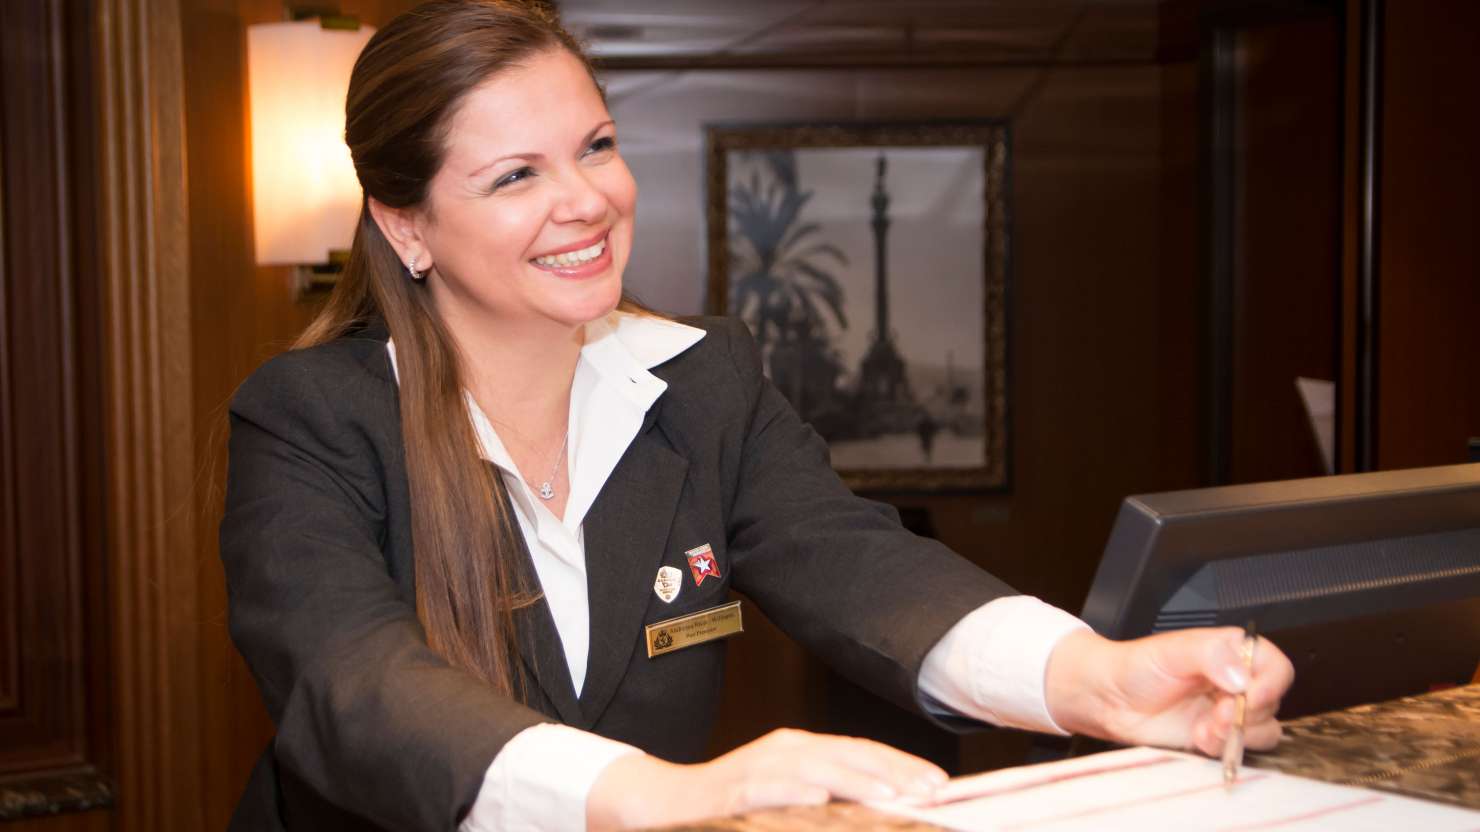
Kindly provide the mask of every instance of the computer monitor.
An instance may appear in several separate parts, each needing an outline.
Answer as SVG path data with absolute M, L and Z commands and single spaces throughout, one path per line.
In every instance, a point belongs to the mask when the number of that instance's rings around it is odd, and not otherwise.
M 1081 616 L 1099 633 L 1119 639 L 1196 626 L 1243 625 L 1250 620 L 1292 658 L 1298 676 L 1282 707 L 1281 717 L 1292 717 L 1470 682 L 1480 661 L 1480 463 L 1199 489 L 1129 497 L 1123 502 Z

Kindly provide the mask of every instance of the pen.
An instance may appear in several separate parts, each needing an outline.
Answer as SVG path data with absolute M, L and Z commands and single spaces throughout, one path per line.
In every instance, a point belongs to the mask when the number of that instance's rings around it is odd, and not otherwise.
M 1236 781 L 1243 759 L 1247 685 L 1252 684 L 1252 669 L 1256 640 L 1254 623 L 1251 619 L 1246 626 L 1242 648 L 1246 683 L 1246 690 L 1237 694 L 1235 698 L 1235 711 L 1233 721 L 1223 749 L 1222 758 L 1223 780 L 1225 784 L 1231 784 Z

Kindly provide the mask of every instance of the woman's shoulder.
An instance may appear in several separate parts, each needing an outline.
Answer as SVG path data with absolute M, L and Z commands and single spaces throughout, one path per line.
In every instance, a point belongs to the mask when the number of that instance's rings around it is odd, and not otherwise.
M 746 325 L 738 318 L 718 316 L 673 317 L 676 323 L 702 330 L 704 335 L 687 349 L 661 364 L 652 367 L 651 371 L 669 385 L 664 395 L 677 411 L 697 417 L 702 422 L 721 424 L 750 411 L 763 383 L 759 353 Z
M 683 315 L 657 318 L 658 322 L 686 329 L 702 331 L 703 336 L 695 340 L 691 346 L 674 356 L 671 361 L 676 362 L 699 363 L 718 361 L 728 362 L 732 353 L 737 349 L 737 341 L 742 342 L 749 338 L 749 332 L 743 321 L 733 317 L 708 315 Z
M 686 315 L 684 316 L 675 316 L 670 319 L 676 323 L 704 330 L 707 337 L 712 336 L 726 340 L 734 336 L 735 332 L 748 332 L 744 323 L 738 318 L 729 316 L 707 315 Z
M 232 411 L 242 411 L 261 406 L 282 410 L 297 410 L 314 403 L 330 404 L 334 410 L 350 410 L 367 399 L 378 400 L 394 394 L 394 385 L 386 347 L 386 336 L 371 327 L 357 329 L 326 343 L 310 347 L 287 350 L 267 360 L 241 384 L 232 400 Z
M 719 370 L 733 371 L 740 381 L 753 381 L 760 373 L 760 354 L 748 327 L 740 318 L 725 316 L 698 315 L 672 318 L 675 322 L 704 331 L 705 335 L 689 350 L 674 358 L 675 370 L 691 368 L 707 375 Z

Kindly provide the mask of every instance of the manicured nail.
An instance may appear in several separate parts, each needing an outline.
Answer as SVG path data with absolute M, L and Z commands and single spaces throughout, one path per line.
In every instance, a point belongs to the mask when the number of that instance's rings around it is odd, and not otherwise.
M 1236 693 L 1245 691 L 1248 685 L 1248 679 L 1242 667 L 1235 665 L 1229 665 L 1225 667 L 1225 678 L 1228 683 L 1230 692 Z

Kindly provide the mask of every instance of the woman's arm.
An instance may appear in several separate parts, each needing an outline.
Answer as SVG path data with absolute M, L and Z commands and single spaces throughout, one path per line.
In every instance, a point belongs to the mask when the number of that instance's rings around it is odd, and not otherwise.
M 278 731 L 273 747 L 280 769 L 336 804 L 391 829 L 451 830 L 470 805 L 493 758 L 510 737 L 547 718 L 495 693 L 471 676 L 450 666 L 428 647 L 413 606 L 390 577 L 381 547 L 387 513 L 385 472 L 366 412 L 395 407 L 394 396 L 351 358 L 315 352 L 280 355 L 252 376 L 233 399 L 226 512 L 221 527 L 221 553 L 226 567 L 232 637 L 251 668 Z
M 928 652 L 964 616 L 991 600 L 1018 594 L 1010 587 L 936 541 L 919 537 L 902 528 L 894 507 L 855 496 L 832 469 L 827 445 L 763 375 L 758 348 L 741 322 L 727 321 L 710 336 L 729 353 L 733 376 L 713 383 L 737 399 L 738 460 L 731 499 L 725 509 L 733 585 L 756 603 L 786 633 L 849 678 L 901 706 L 930 717 L 918 685 L 920 669 Z

